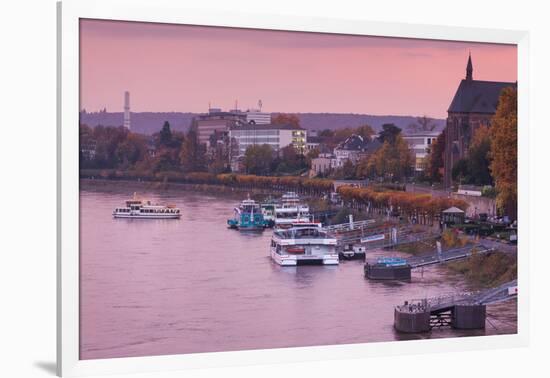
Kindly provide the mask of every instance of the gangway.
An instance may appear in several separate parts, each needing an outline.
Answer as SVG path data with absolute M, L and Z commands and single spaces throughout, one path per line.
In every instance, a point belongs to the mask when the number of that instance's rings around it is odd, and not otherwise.
M 480 244 L 479 245 L 450 249 L 445 251 L 437 252 L 427 255 L 418 256 L 407 259 L 408 264 L 413 268 L 415 268 L 447 262 L 454 260 L 466 258 L 471 256 L 474 254 L 485 254 L 494 251 L 494 248 L 490 248 Z
M 486 305 L 506 301 L 517 298 L 518 292 L 517 280 L 513 280 L 496 287 L 482 291 L 472 292 L 455 293 L 417 300 L 406 301 L 401 305 L 396 306 L 394 310 L 394 325 L 397 331 L 409 333 L 425 332 L 435 327 L 448 326 L 459 329 L 479 329 L 485 327 L 486 313 Z
M 379 280 L 411 280 L 411 270 L 417 268 L 431 265 L 438 264 L 469 257 L 475 254 L 486 254 L 494 251 L 494 248 L 490 248 L 480 244 L 477 245 L 451 249 L 444 251 L 437 250 L 431 254 L 403 259 L 404 263 L 399 266 L 385 264 L 380 258 L 376 261 L 366 261 L 364 268 L 365 278 Z

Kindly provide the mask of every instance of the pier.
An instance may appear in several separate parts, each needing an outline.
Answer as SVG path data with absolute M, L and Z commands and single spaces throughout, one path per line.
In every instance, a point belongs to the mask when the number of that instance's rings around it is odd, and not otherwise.
M 411 280 L 411 270 L 413 269 L 430 265 L 438 264 L 469 257 L 475 254 L 486 254 L 494 251 L 494 248 L 489 248 L 480 244 L 479 245 L 450 249 L 446 251 L 437 251 L 431 254 L 403 259 L 398 259 L 401 261 L 395 261 L 387 262 L 388 258 L 379 259 L 375 262 L 366 262 L 364 269 L 365 277 L 369 279 L 388 280 Z
M 394 327 L 398 332 L 411 333 L 427 332 L 434 328 L 448 326 L 457 329 L 485 329 L 486 311 L 487 305 L 509 300 L 516 298 L 518 293 L 517 280 L 513 280 L 494 288 L 478 292 L 466 292 L 408 301 L 394 308 Z
M 338 248 L 343 258 L 364 258 L 367 249 L 384 248 L 390 248 L 398 245 L 429 240 L 439 237 L 441 235 L 430 230 L 419 231 L 408 225 L 398 225 L 392 222 L 380 223 L 376 224 L 375 220 L 364 220 L 366 221 L 349 222 L 323 227 L 329 234 L 338 240 Z

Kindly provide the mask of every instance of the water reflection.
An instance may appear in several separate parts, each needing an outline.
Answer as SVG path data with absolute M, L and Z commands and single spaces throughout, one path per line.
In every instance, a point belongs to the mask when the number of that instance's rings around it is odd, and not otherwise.
M 139 193 L 157 202 L 173 203 L 182 210 L 182 220 L 142 220 L 112 219 L 112 210 L 132 195 L 132 191 L 106 187 L 100 190 L 86 190 L 81 193 L 81 359 L 155 355 L 368 342 L 515 332 L 515 306 L 505 303 L 494 311 L 496 327 L 480 331 L 457 332 L 449 329 L 438 330 L 426 335 L 400 335 L 393 331 L 393 307 L 405 300 L 467 289 L 461 280 L 446 274 L 444 269 L 433 267 L 424 269 L 423 275 L 414 273 L 411 282 L 380 282 L 364 280 L 362 261 L 344 261 L 338 266 L 313 266 L 281 267 L 270 260 L 269 253 L 271 232 L 245 233 L 227 229 L 226 219 L 233 215 L 233 208 L 240 200 L 239 195 L 222 196 L 175 191 Z M 370 251 L 369 257 L 383 255 L 385 251 Z

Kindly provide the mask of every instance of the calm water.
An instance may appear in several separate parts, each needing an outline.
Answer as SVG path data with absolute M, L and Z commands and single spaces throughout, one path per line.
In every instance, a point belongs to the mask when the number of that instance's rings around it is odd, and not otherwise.
M 255 234 L 244 234 L 226 228 L 226 221 L 240 198 L 182 191 L 165 191 L 142 193 L 145 197 L 164 203 L 175 203 L 183 212 L 182 220 L 136 220 L 112 219 L 111 211 L 132 195 L 132 190 L 113 188 L 81 190 L 81 311 L 80 358 L 87 359 L 220 351 L 372 342 L 404 339 L 393 328 L 393 307 L 404 300 L 468 289 L 458 276 L 447 274 L 443 267 L 432 267 L 414 274 L 412 283 L 385 283 L 369 281 L 363 278 L 363 266 L 361 261 L 345 261 L 334 267 L 310 266 L 281 268 L 270 260 L 268 249 L 271 231 Z M 490 324 L 482 331 L 433 330 L 430 334 L 406 336 L 410 338 L 426 338 L 511 333 L 516 331 L 516 303 L 507 303 L 488 307 Z M 389 252 L 368 252 L 371 257 Z

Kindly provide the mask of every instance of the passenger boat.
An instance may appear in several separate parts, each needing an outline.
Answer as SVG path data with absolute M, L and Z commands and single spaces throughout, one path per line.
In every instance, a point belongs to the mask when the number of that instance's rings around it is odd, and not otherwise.
M 167 205 L 155 204 L 148 200 L 141 199 L 137 197 L 135 192 L 133 198 L 125 201 L 125 207 L 117 207 L 113 212 L 113 218 L 120 218 L 143 219 L 177 219 L 181 218 L 181 210 L 173 205 Z
M 266 227 L 274 227 L 275 223 L 275 210 L 276 204 L 273 200 L 269 199 L 268 200 L 260 204 L 264 220 Z
M 305 222 L 292 224 L 290 228 L 278 228 L 274 230 L 271 242 L 270 252 L 273 260 L 278 264 L 282 266 L 292 266 L 310 264 L 316 263 L 326 265 L 335 265 L 339 264 L 339 257 L 336 248 L 337 242 L 336 238 L 330 237 L 322 227 L 320 223 Z
M 263 230 L 266 226 L 260 205 L 249 197 L 247 199 L 243 200 L 239 206 L 234 209 L 235 213 L 234 218 L 228 219 L 227 221 L 229 228 L 237 229 L 241 231 L 258 231 Z
M 287 192 L 282 197 L 281 204 L 275 207 L 275 227 L 288 227 L 295 223 L 310 222 L 309 206 L 301 203 L 299 196 L 294 192 Z

